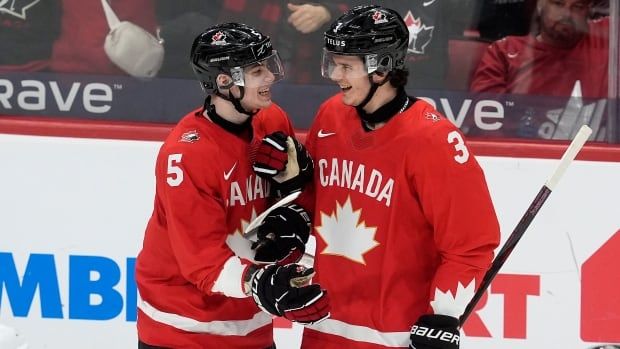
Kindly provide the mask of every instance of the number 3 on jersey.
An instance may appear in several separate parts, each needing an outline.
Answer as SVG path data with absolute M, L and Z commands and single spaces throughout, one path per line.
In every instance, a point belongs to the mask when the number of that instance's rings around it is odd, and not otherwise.
M 457 131 L 453 131 L 448 134 L 447 140 L 449 144 L 453 144 L 455 149 L 457 153 L 454 157 L 455 161 L 461 164 L 466 163 L 469 158 L 469 152 L 467 148 L 462 137 Z
M 167 171 L 167 176 L 166 180 L 169 185 L 174 187 L 178 186 L 182 183 L 183 179 L 183 173 L 182 169 L 177 165 L 180 164 L 182 158 L 182 154 L 171 154 L 168 156 Z

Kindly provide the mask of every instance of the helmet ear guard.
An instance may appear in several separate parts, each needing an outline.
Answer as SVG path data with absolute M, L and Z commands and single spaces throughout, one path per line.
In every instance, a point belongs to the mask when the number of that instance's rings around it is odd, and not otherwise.
M 377 71 L 381 73 L 386 73 L 393 70 L 393 61 L 391 56 L 387 55 L 380 60 L 380 61 L 377 68 Z
M 393 66 L 392 62 L 393 62 L 391 55 L 387 54 L 384 55 L 379 59 L 376 54 L 370 54 L 365 56 L 365 66 L 366 64 L 368 74 L 376 73 L 385 74 L 393 70 Z

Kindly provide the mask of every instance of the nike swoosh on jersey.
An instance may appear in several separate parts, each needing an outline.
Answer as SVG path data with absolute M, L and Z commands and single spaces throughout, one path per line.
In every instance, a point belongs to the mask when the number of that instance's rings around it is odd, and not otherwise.
M 423 6 L 426 7 L 430 5 L 436 1 L 437 0 L 431 0 L 429 1 L 423 2 Z
M 325 132 L 321 129 L 320 131 L 319 129 L 317 136 L 320 138 L 322 138 L 334 135 L 337 133 L 333 132 Z
M 229 171 L 225 172 L 224 173 L 224 179 L 227 180 L 229 179 L 231 175 L 235 168 L 236 168 L 237 162 L 235 162 L 235 163 Z

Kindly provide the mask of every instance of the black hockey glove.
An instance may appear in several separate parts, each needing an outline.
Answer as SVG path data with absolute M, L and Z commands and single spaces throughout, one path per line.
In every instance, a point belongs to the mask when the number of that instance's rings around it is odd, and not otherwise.
M 309 215 L 302 207 L 295 204 L 288 204 L 277 208 L 269 213 L 257 228 L 257 241 L 252 244 L 252 249 L 255 249 L 255 255 L 254 259 L 258 262 L 276 263 L 282 265 L 298 262 L 302 257 L 305 251 L 305 245 L 308 241 L 311 223 Z
M 290 264 L 283 266 L 271 264 L 255 272 L 251 282 L 251 294 L 257 305 L 264 311 L 277 316 L 282 316 L 292 321 L 302 324 L 314 324 L 329 317 L 330 306 L 327 291 L 322 289 L 319 284 L 310 284 L 310 280 L 314 274 L 314 270 L 298 264 Z
M 302 190 L 305 184 L 312 179 L 314 164 L 309 154 L 303 145 L 293 138 L 286 135 L 283 132 L 279 131 L 265 136 L 261 142 L 252 144 L 250 154 L 253 170 L 260 176 L 270 180 L 277 196 L 282 197 L 294 192 Z
M 459 320 L 451 316 L 441 315 L 428 315 L 421 316 L 413 326 L 410 332 L 410 349 L 459 349 L 460 333 L 458 328 L 459 324 Z

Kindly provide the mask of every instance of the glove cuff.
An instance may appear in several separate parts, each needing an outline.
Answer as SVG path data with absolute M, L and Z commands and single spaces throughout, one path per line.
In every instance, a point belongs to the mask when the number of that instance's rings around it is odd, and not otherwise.
M 252 296 L 256 304 L 264 311 L 273 315 L 281 316 L 284 314 L 277 309 L 276 300 L 275 296 L 270 288 L 265 284 L 272 284 L 272 277 L 277 268 L 275 265 L 271 264 L 257 270 L 251 278 L 251 290 Z
M 249 264 L 246 268 L 243 273 L 242 278 L 242 289 L 245 295 L 247 296 L 251 296 L 252 294 L 252 280 L 256 274 L 257 270 L 258 272 L 259 267 L 253 264 Z
M 419 349 L 431 348 L 436 349 L 458 349 L 460 340 L 459 323 L 458 319 L 445 315 L 440 315 L 429 314 L 422 315 L 412 327 L 410 333 L 410 337 L 411 343 L 410 348 Z
M 458 328 L 459 324 L 459 320 L 454 317 L 446 315 L 434 314 L 427 314 L 422 316 L 418 319 L 418 323 L 422 323 L 431 327 L 440 328 Z

